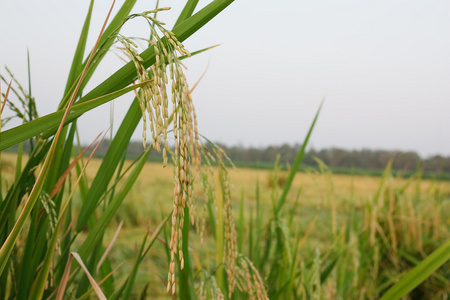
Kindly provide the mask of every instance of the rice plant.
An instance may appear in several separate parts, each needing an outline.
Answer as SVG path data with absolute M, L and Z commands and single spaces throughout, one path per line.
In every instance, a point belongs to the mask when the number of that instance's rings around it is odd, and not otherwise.
M 188 0 L 172 30 L 158 20 L 158 15 L 170 12 L 168 8 L 156 7 L 138 14 L 130 14 L 136 0 L 126 0 L 115 16 L 108 14 L 94 47 L 89 52 L 86 46 L 94 0 L 91 0 L 63 95 L 56 111 L 44 116 L 38 116 L 29 78 L 28 90 L 19 83 L 8 69 L 1 78 L 6 90 L 2 95 L 0 118 L 6 106 L 23 124 L 3 130 L 10 118 L 1 117 L 0 151 L 17 146 L 16 162 L 7 164 L 3 159 L 0 186 L 0 299 L 144 299 L 149 298 L 208 299 L 397 299 L 448 299 L 450 286 L 449 198 L 437 183 L 427 192 L 422 192 L 420 171 L 403 185 L 399 186 L 388 165 L 375 193 L 356 203 L 338 204 L 333 175 L 326 165 L 317 160 L 324 185 L 320 189 L 320 201 L 311 205 L 304 203 L 303 189 L 293 190 L 293 184 L 320 111 L 316 115 L 294 163 L 280 180 L 279 160 L 276 164 L 267 190 L 257 183 L 253 194 L 254 202 L 249 205 L 245 186 L 236 197 L 230 173 L 234 166 L 223 151 L 198 133 L 196 113 L 181 61 L 206 50 L 188 51 L 182 43 L 228 6 L 233 0 L 214 0 L 194 14 L 198 0 Z M 132 91 L 136 96 L 95 173 L 86 174 L 96 149 L 106 133 L 100 136 L 87 148 L 80 145 L 76 119 L 87 112 Z M 161 169 L 171 164 L 170 179 L 160 216 L 155 202 L 145 214 L 154 221 L 136 219 L 127 224 L 127 199 L 138 202 L 135 189 L 151 151 L 161 152 Z M 84 88 L 112 46 L 122 50 L 126 64 L 91 90 Z M 136 18 L 144 18 L 148 23 L 150 36 L 146 38 L 146 49 L 140 49 L 133 38 L 121 34 L 122 25 Z M 133 161 L 127 161 L 125 154 L 131 138 L 142 119 L 143 152 Z M 138 241 L 122 234 L 122 227 L 142 226 Z M 122 265 L 115 251 L 119 242 L 134 262 Z M 145 262 L 152 256 L 160 268 L 149 271 Z M 155 273 L 157 283 L 140 281 Z M 157 183 L 145 188 L 159 191 Z M 25 151 L 24 142 L 30 147 Z
M 136 0 L 126 0 L 115 16 L 111 16 L 112 5 L 94 47 L 85 58 L 87 40 L 94 1 L 91 1 L 67 81 L 64 95 L 54 113 L 41 117 L 37 115 L 30 87 L 26 92 L 9 71 L 9 76 L 14 83 L 2 97 L 2 111 L 6 104 L 23 121 L 21 125 L 1 132 L 0 150 L 19 145 L 14 183 L 1 196 L 1 232 L 2 246 L 0 250 L 0 294 L 2 299 L 83 298 L 94 292 L 99 298 L 126 299 L 130 297 L 139 265 L 165 224 L 171 219 L 172 227 L 170 247 L 171 257 L 167 287 L 170 293 L 175 293 L 175 258 L 179 260 L 182 270 L 184 261 L 182 234 L 185 210 L 193 207 L 192 189 L 195 168 L 200 166 L 199 142 L 196 117 L 181 60 L 192 55 L 181 43 L 229 5 L 232 1 L 214 1 L 193 15 L 198 1 L 188 1 L 171 31 L 156 16 L 170 9 L 158 7 L 138 14 L 130 14 Z M 157 229 L 145 235 L 132 270 L 123 282 L 119 283 L 108 257 L 109 248 L 104 241 L 105 231 L 137 178 L 151 150 L 161 151 L 165 162 L 169 153 L 174 163 L 174 180 L 173 213 L 165 218 Z M 96 107 L 135 90 L 136 96 L 111 143 L 110 147 L 92 182 L 88 181 L 84 171 L 95 150 L 95 141 L 89 158 L 85 159 L 78 142 L 77 118 Z M 118 44 L 130 62 L 90 91 L 86 91 L 85 87 L 101 61 L 112 46 Z M 124 155 L 132 134 L 140 119 L 144 119 L 143 142 L 145 149 L 147 137 L 146 128 L 150 127 L 151 143 L 129 168 L 123 169 Z M 122 35 L 120 31 L 123 25 L 135 18 L 144 18 L 148 23 L 150 31 L 147 48 L 140 52 L 133 39 Z M 24 141 L 30 144 L 27 162 L 22 167 Z M 175 142 L 173 151 L 169 148 L 168 135 L 169 129 Z M 14 93 L 22 107 L 18 107 L 10 98 L 9 91 Z M 8 83 L 7 77 L 2 77 L 3 82 Z M 169 111 L 169 97 L 172 103 Z M 2 124 L 9 120 L 4 118 Z

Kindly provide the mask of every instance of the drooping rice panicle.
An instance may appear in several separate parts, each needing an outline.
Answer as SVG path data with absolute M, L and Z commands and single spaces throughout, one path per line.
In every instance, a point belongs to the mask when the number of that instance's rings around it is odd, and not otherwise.
M 169 104 L 167 86 L 170 80 L 171 89 L 174 150 L 173 160 L 174 164 L 174 182 L 172 228 L 170 244 L 171 257 L 169 269 L 167 290 L 173 293 L 175 292 L 175 259 L 177 255 L 182 269 L 184 265 L 182 242 L 182 232 L 184 221 L 184 210 L 187 205 L 191 209 L 190 220 L 193 225 L 195 218 L 195 208 L 192 195 L 195 176 L 191 165 L 195 163 L 199 172 L 200 165 L 200 157 L 197 119 L 184 72 L 184 67 L 179 59 L 180 55 L 191 55 L 177 39 L 174 33 L 164 28 L 163 24 L 150 15 L 157 11 L 151 11 L 140 14 L 149 21 L 151 34 L 148 44 L 155 50 L 155 62 L 147 72 L 142 64 L 142 60 L 137 53 L 136 46 L 130 39 L 120 36 L 119 41 L 124 45 L 127 56 L 134 62 L 137 72 L 139 82 L 149 82 L 141 89 L 138 97 L 143 117 L 143 143 L 145 148 L 146 141 L 147 117 L 152 137 L 152 145 L 158 152 L 162 152 L 164 163 L 167 164 L 167 153 L 170 152 L 167 133 L 169 124 Z M 160 38 L 160 34 L 166 39 Z M 169 69 L 169 78 L 167 75 Z

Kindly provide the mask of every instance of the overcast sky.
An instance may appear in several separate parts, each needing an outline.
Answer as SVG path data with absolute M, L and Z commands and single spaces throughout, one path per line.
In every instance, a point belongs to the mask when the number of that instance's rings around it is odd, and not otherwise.
M 260 146 L 285 143 L 293 144 L 302 142 L 321 100 L 325 97 L 324 106 L 310 144 L 317 149 L 328 147 L 412 150 L 424 156 L 436 154 L 450 155 L 450 17 L 450 0 L 407 1 L 393 0 L 363 1 L 337 0 L 297 1 L 236 0 L 223 12 L 184 43 L 191 52 L 217 43 L 221 46 L 187 61 L 189 81 L 192 87 L 207 67 L 207 73 L 193 94 L 199 121 L 200 132 L 212 140 L 223 142 L 229 145 Z M 54 111 L 61 98 L 72 58 L 89 4 L 87 0 L 23 0 L 19 1 L 0 1 L 0 73 L 5 75 L 4 66 L 8 66 L 22 83 L 27 86 L 26 63 L 26 50 L 30 50 L 32 75 L 32 89 L 41 115 Z M 109 127 L 110 109 L 107 105 L 82 117 L 81 134 L 86 142 Z M 108 1 L 102 0 L 95 4 L 89 44 L 91 48 L 108 9 Z M 106 78 L 123 64 L 112 52 L 106 61 L 102 64 L 90 87 Z M 160 1 L 161 6 L 174 6 L 173 10 L 159 15 L 170 27 L 185 1 Z M 115 100 L 114 115 L 116 129 L 130 102 L 131 96 Z M 135 21 L 125 27 L 125 34 L 147 36 L 147 28 L 143 22 Z M 134 13 L 152 9 L 155 1 L 145 0 L 135 6 Z M 134 138 L 139 139 L 143 131 L 139 126 Z M 199 7 L 206 5 L 209 1 L 200 1 Z M 117 0 L 116 9 L 120 7 L 122 1 Z M 2 82 L 2 92 L 7 88 Z

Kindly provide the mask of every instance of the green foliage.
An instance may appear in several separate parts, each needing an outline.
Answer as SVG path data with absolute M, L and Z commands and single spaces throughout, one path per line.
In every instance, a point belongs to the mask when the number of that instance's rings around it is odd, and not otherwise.
M 131 137 L 142 115 L 137 98 L 132 104 L 109 148 L 92 183 L 87 180 L 84 170 L 90 159 L 84 162 L 77 140 L 76 120 L 83 114 L 124 94 L 140 88 L 144 89 L 150 83 L 145 81 L 132 85 L 138 76 L 134 63 L 130 62 L 90 91 L 83 91 L 101 61 L 115 41 L 124 22 L 134 17 L 130 13 L 136 1 L 126 0 L 107 27 L 103 28 L 96 44 L 85 59 L 87 37 L 90 30 L 90 23 L 94 1 L 91 0 L 68 77 L 64 95 L 56 112 L 40 117 L 36 114 L 34 99 L 31 95 L 31 81 L 28 93 L 14 80 L 23 96 L 13 90 L 27 111 L 21 112 L 5 94 L 2 104 L 8 102 L 10 107 L 24 123 L 0 133 L 0 151 L 19 144 L 16 179 L 5 194 L 1 194 L 0 238 L 2 246 L 0 250 L 0 291 L 2 299 L 80 298 L 84 298 L 95 292 L 100 298 L 104 295 L 95 284 L 95 280 L 102 281 L 105 297 L 126 299 L 131 297 L 138 268 L 168 218 L 158 227 L 149 244 L 146 234 L 130 274 L 124 283 L 115 278 L 104 242 L 104 237 L 123 200 L 129 193 L 143 167 L 152 148 L 148 148 L 139 156 L 131 167 L 123 170 L 121 164 Z M 197 1 L 188 1 L 176 24 L 171 39 L 164 37 L 159 41 L 167 46 L 176 37 L 180 43 L 188 38 L 229 5 L 233 0 L 215 0 L 193 15 Z M 149 68 L 156 62 L 155 47 L 151 45 L 140 54 L 144 68 Z M 30 144 L 27 163 L 22 167 L 22 142 Z M 78 261 L 78 265 L 84 269 L 84 273 L 73 263 L 72 256 Z M 72 170 L 77 173 L 77 181 L 72 180 Z

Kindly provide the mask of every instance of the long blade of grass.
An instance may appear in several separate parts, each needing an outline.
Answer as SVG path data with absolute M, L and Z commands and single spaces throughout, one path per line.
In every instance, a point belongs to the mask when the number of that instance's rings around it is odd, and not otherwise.
M 220 166 L 219 175 L 219 181 L 218 186 L 221 188 L 216 199 L 216 223 L 215 227 L 216 231 L 216 238 L 215 242 L 216 246 L 216 265 L 221 266 L 223 262 L 224 252 L 225 248 L 224 233 L 225 224 L 224 213 L 224 201 L 225 197 L 223 177 L 223 166 Z M 226 287 L 225 282 L 225 271 L 221 268 L 217 269 L 216 277 L 219 288 L 224 291 Z
M 28 120 L 31 120 L 38 117 L 37 111 L 36 108 L 36 104 L 33 97 L 32 97 L 31 76 L 31 68 L 30 57 L 28 49 L 27 50 L 27 61 L 28 81 L 28 94 L 26 95 L 28 107 Z M 33 139 L 29 139 L 30 147 L 29 153 L 33 150 L 34 146 L 35 143 Z
M 264 262 L 261 262 L 261 245 L 263 229 L 262 228 L 263 215 L 263 211 L 261 208 L 260 185 L 259 179 L 257 179 L 256 183 L 255 196 L 256 204 L 255 227 L 254 249 L 251 253 L 253 260 L 252 260 L 256 266 L 262 266 Z
M 98 282 L 99 287 L 100 286 L 104 286 L 105 282 L 121 267 L 122 267 L 123 263 L 121 263 L 113 270 L 112 270 Z M 83 295 L 76 299 L 79 300 L 90 299 L 91 294 L 94 289 L 92 288 L 88 289 Z M 108 300 L 112 300 L 110 296 Z
M 1 126 L 2 120 L 2 118 L 1 117 L 6 103 L 10 88 L 11 88 L 12 80 L 11 80 L 8 86 L 7 91 L 4 98 L 3 102 L 1 103 L 0 116 L 0 132 L 1 134 L 1 130 L 2 124 Z M 0 184 L 0 202 L 3 202 L 2 189 L 2 184 Z M 2 177 L 2 168 L 0 163 L 0 183 L 2 183 L 3 182 Z M 1 84 L 0 86 L 0 101 L 1 99 Z M 18 155 L 18 159 L 21 158 L 21 155 Z M 1 151 L 0 153 L 0 162 L 1 160 Z
M 373 198 L 372 199 L 372 203 L 369 207 L 370 211 L 370 221 L 369 238 L 370 244 L 372 247 L 375 243 L 376 235 L 376 231 L 378 219 L 378 214 L 379 204 L 381 197 L 382 192 L 386 181 L 391 172 L 391 168 L 393 160 L 391 157 L 384 171 L 382 176 L 377 190 Z
M 97 174 L 93 180 L 91 187 L 88 191 L 77 222 L 76 231 L 79 232 L 83 229 L 92 213 L 97 205 L 97 203 L 106 189 L 117 167 L 125 152 L 132 135 L 140 120 L 142 113 L 137 99 L 135 98 L 131 106 L 119 128 L 107 152 L 104 157 Z
M 324 101 L 322 101 L 316 114 L 312 124 L 304 141 L 300 150 L 299 151 L 293 164 L 290 172 L 283 189 L 282 194 L 276 205 L 275 210 L 275 216 L 278 215 L 286 199 L 288 193 L 292 184 L 294 178 L 297 172 L 304 155 L 307 145 L 315 125 L 321 110 Z
M 437 269 L 450 259 L 450 240 L 446 242 L 428 256 L 415 267 L 404 276 L 401 280 L 392 287 L 382 296 L 380 300 L 395 300 L 407 295 L 411 291 L 421 283 L 427 278 L 433 274 Z
M 125 20 L 130 13 L 137 1 L 138 0 L 125 0 L 123 4 L 109 24 L 101 38 L 99 43 L 100 47 L 95 55 L 95 61 L 91 63 L 89 68 L 86 74 L 86 79 L 82 86 L 83 87 L 85 86 L 98 66 L 113 44 L 118 33 Z M 85 61 L 83 65 L 84 65 L 88 62 Z
M 27 50 L 27 60 L 28 86 L 28 95 L 30 101 L 32 97 L 31 84 L 31 70 L 30 57 L 28 49 Z M 29 119 L 31 120 L 33 116 L 32 115 L 33 111 L 32 107 L 32 103 L 33 102 L 29 101 Z
M 184 8 L 178 18 L 175 24 L 175 27 L 184 21 L 191 16 L 194 10 L 198 3 L 198 0 L 188 0 Z
M 67 261 L 61 281 L 57 291 L 56 300 L 63 300 L 64 292 L 67 285 L 68 281 L 70 277 L 70 273 L 72 261 L 72 256 L 69 256 L 68 260 Z
M 64 116 L 65 111 L 61 110 L 55 112 L 34 120 L 0 133 L 0 151 L 8 148 L 39 134 L 44 133 L 44 138 L 52 135 Z M 65 122 L 68 123 L 76 119 L 85 113 L 95 108 L 116 98 L 129 92 L 146 84 L 146 82 L 140 83 L 103 96 L 81 104 L 77 104 L 72 106 L 66 119 Z
M 90 24 L 92 13 L 93 8 L 94 0 L 91 0 L 86 18 L 81 32 L 77 47 L 76 49 L 67 81 L 64 94 L 68 93 L 71 87 L 76 81 L 77 77 L 81 74 L 82 68 L 82 63 L 86 47 L 86 45 Z
M 98 45 L 98 49 L 94 50 L 94 55 L 95 59 L 90 63 L 88 68 L 84 76 L 84 79 L 79 90 L 83 90 L 100 63 L 108 52 L 110 48 L 113 44 L 120 28 L 123 24 L 124 19 L 128 16 L 131 10 L 134 6 L 137 0 L 126 0 L 120 9 L 105 30 L 99 41 Z M 71 95 L 75 88 L 75 84 L 71 85 L 70 89 L 66 90 L 64 98 L 61 101 L 59 108 L 60 109 L 64 108 L 67 104 Z M 76 82 L 80 75 L 81 69 L 73 74 L 78 77 L 71 78 Z M 82 65 L 83 66 L 87 65 L 88 58 Z
M 103 293 L 99 286 L 86 267 L 83 262 L 83 261 L 78 253 L 74 252 L 71 252 L 72 255 L 77 261 L 78 262 L 85 273 L 89 280 L 89 281 L 94 289 L 95 292 L 100 300 L 107 300 L 106 296 Z
M 107 257 L 118 236 L 123 225 L 123 221 L 121 221 L 111 241 L 105 251 L 103 255 L 100 259 L 97 265 L 96 270 L 98 272 L 101 266 Z
M 57 263 L 62 267 L 55 267 L 56 272 L 54 276 L 56 280 L 55 285 L 59 286 L 59 281 L 62 277 L 64 271 L 62 266 L 66 264 L 70 256 L 71 234 L 71 229 L 73 224 L 72 217 L 72 202 L 69 202 L 62 226 L 62 231 L 65 232 L 64 237 L 59 246 L 62 254 Z M 52 179 L 55 180 L 59 176 L 61 178 L 66 171 L 71 168 L 70 162 L 74 148 L 74 143 L 76 131 L 76 121 L 68 127 L 66 138 L 63 145 L 59 144 L 62 149 L 54 163 L 59 165 L 59 169 L 56 176 Z M 65 187 L 63 184 L 57 192 L 54 188 L 58 185 L 58 181 L 48 182 L 47 190 L 51 190 L 51 186 L 53 185 L 53 189 L 49 196 L 51 196 L 54 191 L 56 191 L 54 198 L 57 212 L 59 212 L 65 195 L 64 191 Z M 82 189 L 86 175 L 80 171 L 81 169 L 80 165 L 85 165 L 82 163 L 78 163 L 74 165 L 78 175 L 82 174 L 77 183 L 79 187 L 80 197 L 82 197 Z M 73 155 L 74 160 L 82 161 L 81 156 Z M 67 187 L 70 191 L 72 188 L 70 178 L 67 182 L 69 183 Z
M 4 100 L 3 100 L 0 112 L 0 117 L 1 115 L 2 114 L 5 107 L 6 103 L 8 100 L 8 96 L 11 88 L 12 80 L 11 80 L 8 86 L 7 90 L 5 94 Z M 1 122 L 0 124 L 0 130 L 1 128 Z

